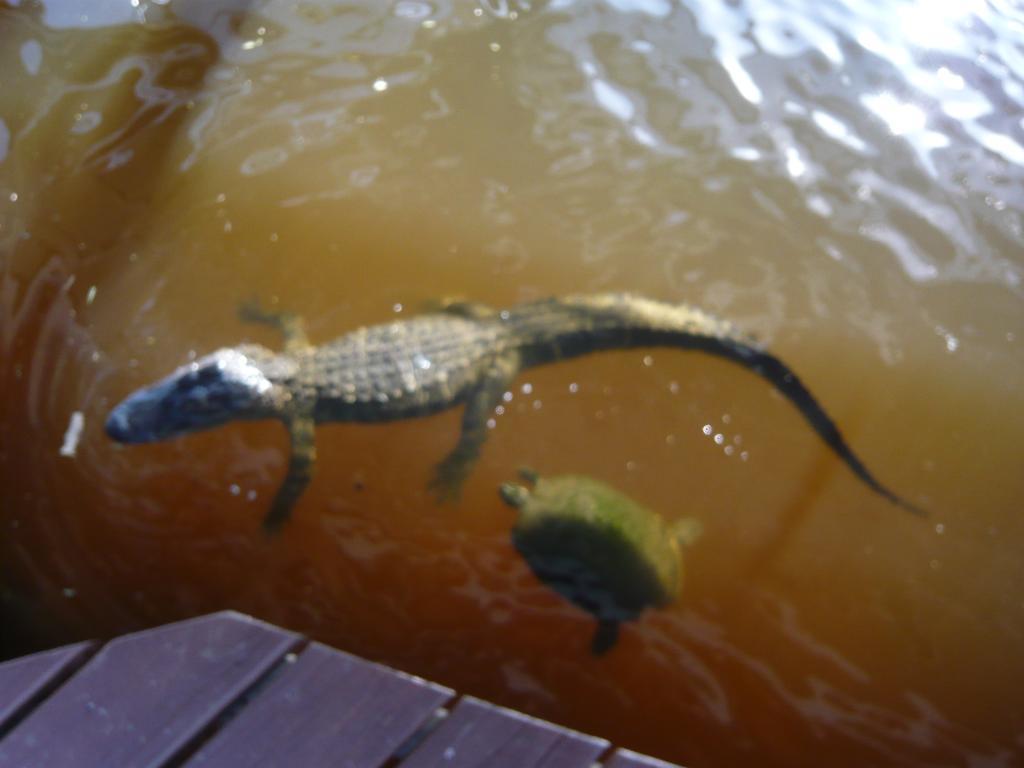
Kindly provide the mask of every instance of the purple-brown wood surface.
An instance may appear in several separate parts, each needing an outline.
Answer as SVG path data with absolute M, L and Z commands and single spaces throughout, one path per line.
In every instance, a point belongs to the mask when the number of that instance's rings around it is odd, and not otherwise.
M 677 768 L 673 764 L 650 757 L 628 750 L 617 750 L 604 764 L 604 768 Z
M 408 759 L 402 763 L 402 768 L 431 768 L 436 765 L 451 768 L 519 768 L 524 765 L 539 768 L 589 768 L 609 744 L 603 740 L 573 732 L 510 710 L 500 708 L 470 697 L 464 697 L 445 720 Z
M 312 768 L 331 766 L 380 766 L 453 694 L 451 690 L 413 678 L 314 643 L 285 667 L 250 704 L 188 762 L 189 766 L 234 766 L 291 765 Z
M 109 643 L 59 689 L 0 741 L 0 766 L 45 766 L 49 768 L 79 768 L 85 766 L 160 766 L 186 748 L 219 714 L 299 642 L 299 636 L 235 614 L 219 614 L 122 637 Z
M 285 766 L 367 768 L 467 768 L 589 768 L 603 763 L 605 768 L 653 768 L 670 765 L 626 751 L 611 752 L 610 744 L 470 697 L 459 697 L 449 689 L 305 640 L 298 635 L 233 612 L 224 612 L 133 634 L 111 641 L 90 657 L 95 645 L 83 643 L 0 664 L 0 768 L 124 768 Z
M 0 734 L 10 728 L 20 715 L 31 707 L 34 702 L 39 700 L 67 674 L 83 661 L 94 644 L 86 642 L 35 654 L 0 665 Z

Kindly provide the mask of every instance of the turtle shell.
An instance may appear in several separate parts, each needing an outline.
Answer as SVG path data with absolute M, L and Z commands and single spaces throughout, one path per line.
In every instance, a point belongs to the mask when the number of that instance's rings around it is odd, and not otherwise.
M 635 619 L 646 607 L 663 607 L 678 597 L 682 582 L 682 562 L 676 532 L 661 516 L 593 478 L 572 475 L 537 479 L 533 490 L 507 483 L 502 489 L 502 497 L 521 511 L 512 533 L 513 544 L 539 579 L 601 622 L 610 623 Z

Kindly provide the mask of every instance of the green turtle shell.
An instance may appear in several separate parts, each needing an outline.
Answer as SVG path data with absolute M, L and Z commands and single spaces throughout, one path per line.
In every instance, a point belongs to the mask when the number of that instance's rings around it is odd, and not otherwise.
M 599 653 L 615 644 L 618 622 L 636 619 L 645 608 L 666 606 L 677 598 L 682 587 L 683 568 L 679 545 L 695 537 L 699 524 L 692 520 L 670 525 L 659 515 L 603 483 L 588 477 L 571 475 L 540 479 L 527 475 L 536 482 L 533 489 L 506 483 L 501 492 L 506 502 L 519 508 L 520 515 L 512 531 L 512 543 L 540 580 L 579 607 L 591 613 L 600 623 L 593 650 Z

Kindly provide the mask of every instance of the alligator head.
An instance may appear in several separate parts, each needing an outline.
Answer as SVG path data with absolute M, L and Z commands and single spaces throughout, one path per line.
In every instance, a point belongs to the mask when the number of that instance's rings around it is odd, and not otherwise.
M 130 395 L 110 412 L 105 425 L 107 434 L 114 440 L 124 443 L 143 443 L 163 440 L 185 433 L 214 427 L 231 420 L 262 418 L 273 415 L 277 388 L 272 371 L 278 367 L 276 356 L 268 349 L 255 345 L 221 349 L 178 369 L 163 379 Z

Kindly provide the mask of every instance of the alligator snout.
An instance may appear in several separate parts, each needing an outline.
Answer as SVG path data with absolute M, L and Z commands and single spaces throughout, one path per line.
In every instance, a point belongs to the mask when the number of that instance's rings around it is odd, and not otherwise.
M 138 443 L 147 442 L 153 439 L 143 423 L 147 419 L 140 419 L 137 404 L 129 399 L 116 406 L 109 414 L 105 423 L 105 431 L 110 438 L 121 443 Z

